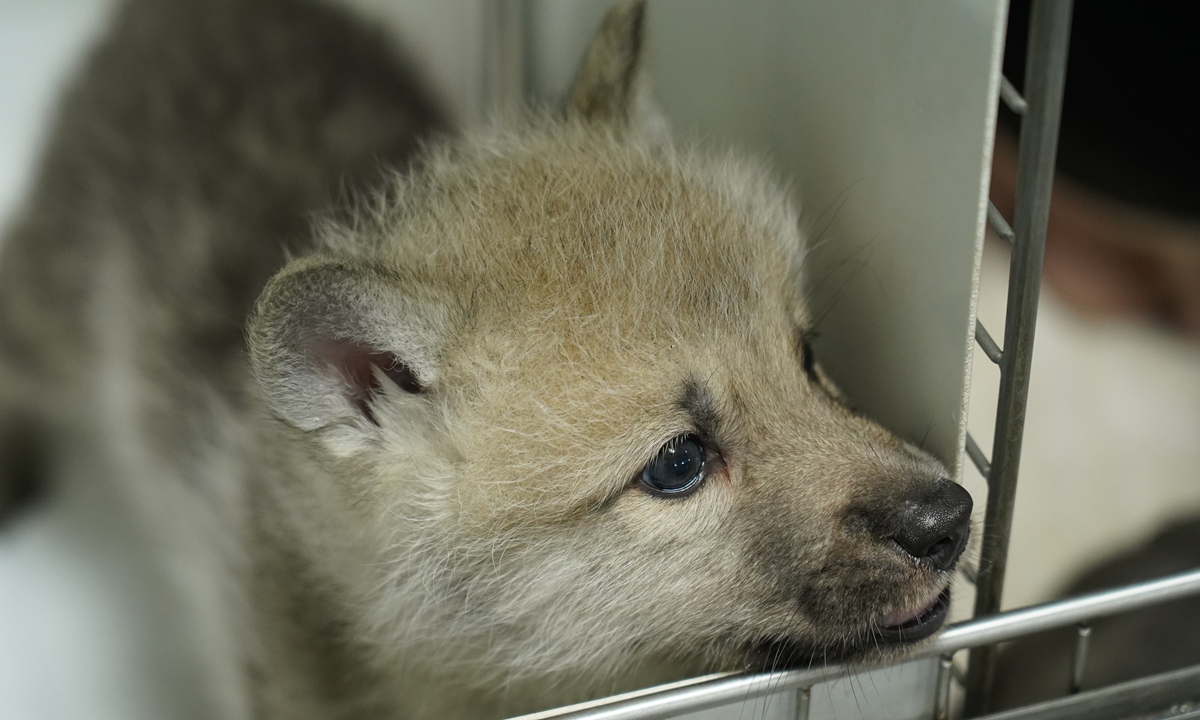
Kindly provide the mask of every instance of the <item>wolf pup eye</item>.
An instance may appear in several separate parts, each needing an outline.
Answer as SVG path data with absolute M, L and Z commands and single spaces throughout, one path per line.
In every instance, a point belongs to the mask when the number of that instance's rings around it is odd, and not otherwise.
M 800 354 L 801 365 L 803 370 L 808 377 L 813 380 L 818 380 L 815 365 L 815 356 L 813 348 L 813 341 L 817 338 L 817 333 L 811 329 L 802 329 L 797 331 L 797 341 Z
M 815 356 L 811 345 L 807 341 L 802 348 L 802 357 L 801 361 L 803 370 L 807 376 L 815 379 L 816 375 L 815 366 Z
M 693 435 L 684 435 L 673 439 L 661 448 L 655 459 L 646 465 L 641 474 L 641 484 L 656 495 L 676 497 L 687 495 L 699 488 L 703 479 L 706 462 L 705 457 L 705 448 L 698 438 Z

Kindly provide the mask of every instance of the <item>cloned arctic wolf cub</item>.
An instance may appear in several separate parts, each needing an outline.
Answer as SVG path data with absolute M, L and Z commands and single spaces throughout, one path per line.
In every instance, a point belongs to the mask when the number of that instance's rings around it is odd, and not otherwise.
M 804 251 L 794 210 L 777 182 L 756 163 L 674 146 L 646 102 L 641 74 L 643 4 L 624 3 L 608 14 L 561 113 L 453 139 L 380 37 L 330 6 L 307 0 L 134 0 L 123 6 L 66 98 L 31 197 L 7 237 L 0 290 L 8 483 L 54 458 L 73 438 L 97 438 L 146 516 L 177 586 L 181 622 L 194 628 L 226 716 L 272 718 L 491 718 L 700 672 L 860 657 L 930 636 L 945 618 L 948 580 L 967 538 L 970 498 L 931 457 L 848 408 L 814 362 L 802 283 Z

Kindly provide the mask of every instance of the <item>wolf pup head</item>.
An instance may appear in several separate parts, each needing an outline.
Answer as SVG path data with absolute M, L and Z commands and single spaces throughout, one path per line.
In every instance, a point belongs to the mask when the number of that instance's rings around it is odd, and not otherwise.
M 971 500 L 936 460 L 850 409 L 814 361 L 801 281 L 804 252 L 794 209 L 776 181 L 760 165 L 730 156 L 710 156 L 672 146 L 646 101 L 642 79 L 643 3 L 627 3 L 611 11 L 588 54 L 563 118 L 431 147 L 420 165 L 351 225 L 326 228 L 320 249 L 280 271 L 261 297 L 249 330 L 256 381 L 286 440 L 288 458 L 273 491 L 285 524 L 297 529 L 302 554 L 339 600 L 346 621 L 390 666 L 456 680 L 464 688 L 536 688 L 546 697 L 572 697 L 706 671 L 861 657 L 879 647 L 899 647 L 932 634 L 945 618 L 949 577 L 967 540 Z

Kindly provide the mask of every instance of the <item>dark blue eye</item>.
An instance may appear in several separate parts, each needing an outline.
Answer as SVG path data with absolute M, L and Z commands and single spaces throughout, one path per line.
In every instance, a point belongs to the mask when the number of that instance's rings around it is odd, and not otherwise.
M 661 448 L 656 458 L 646 465 L 641 474 L 641 481 L 645 487 L 658 494 L 675 496 L 687 494 L 698 488 L 704 476 L 705 460 L 705 450 L 699 439 L 692 435 L 683 435 L 672 440 Z

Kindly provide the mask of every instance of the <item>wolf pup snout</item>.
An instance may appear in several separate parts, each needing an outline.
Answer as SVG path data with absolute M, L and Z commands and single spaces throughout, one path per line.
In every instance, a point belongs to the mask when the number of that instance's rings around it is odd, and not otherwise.
M 943 479 L 930 486 L 921 488 L 904 499 L 894 516 L 895 528 L 887 536 L 914 559 L 936 570 L 947 571 L 951 569 L 963 551 L 969 531 L 970 516 L 973 504 L 972 499 L 965 489 L 949 480 Z
M 919 482 L 898 498 L 880 507 L 853 515 L 849 524 L 863 526 L 879 541 L 893 549 L 897 557 L 936 576 L 947 575 L 953 570 L 966 547 L 970 531 L 970 520 L 973 503 L 970 494 L 958 484 L 944 478 L 936 481 Z M 876 640 L 886 644 L 901 644 L 925 639 L 935 633 L 945 621 L 949 604 L 949 589 L 944 588 L 930 593 L 925 599 L 890 611 L 877 619 L 872 634 Z

